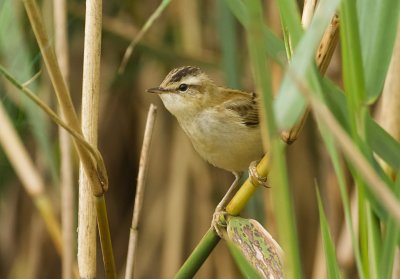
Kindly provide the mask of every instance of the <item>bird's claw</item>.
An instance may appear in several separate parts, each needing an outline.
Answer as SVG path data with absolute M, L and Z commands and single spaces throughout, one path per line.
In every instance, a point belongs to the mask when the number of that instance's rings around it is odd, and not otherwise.
M 227 215 L 227 212 L 218 208 L 217 208 L 213 214 L 213 218 L 212 220 L 211 227 L 213 228 L 220 238 L 223 238 L 223 231 L 222 233 L 223 228 L 226 228 L 227 224 L 226 225 L 226 220 L 225 215 Z
M 258 174 L 257 169 L 257 161 L 254 161 L 250 163 L 249 170 L 249 176 L 251 183 L 255 186 L 260 186 L 260 185 L 267 188 L 271 188 L 268 185 L 266 176 L 262 176 Z

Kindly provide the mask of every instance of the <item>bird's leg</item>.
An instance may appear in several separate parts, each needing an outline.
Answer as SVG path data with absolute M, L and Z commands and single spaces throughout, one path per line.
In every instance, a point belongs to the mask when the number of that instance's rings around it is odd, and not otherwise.
M 222 234 L 220 230 L 221 225 L 222 226 L 227 226 L 221 222 L 221 215 L 222 215 L 226 214 L 225 209 L 225 207 L 227 204 L 232 198 L 237 190 L 238 186 L 239 186 L 239 182 L 241 175 L 242 174 L 235 172 L 231 172 L 234 174 L 235 178 L 234 182 L 232 184 L 222 199 L 217 206 L 214 212 L 211 226 L 214 228 L 218 235 L 222 238 Z

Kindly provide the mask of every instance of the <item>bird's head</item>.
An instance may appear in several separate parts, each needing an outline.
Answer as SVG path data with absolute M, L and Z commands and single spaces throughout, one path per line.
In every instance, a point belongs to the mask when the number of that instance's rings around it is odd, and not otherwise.
M 179 117 L 183 114 L 195 113 L 210 105 L 209 102 L 213 100 L 212 96 L 218 88 L 211 79 L 198 68 L 190 66 L 184 66 L 186 67 L 177 68 L 170 71 L 159 87 L 151 88 L 146 91 L 149 93 L 155 93 L 159 95 L 165 106 L 171 113 L 177 117 Z

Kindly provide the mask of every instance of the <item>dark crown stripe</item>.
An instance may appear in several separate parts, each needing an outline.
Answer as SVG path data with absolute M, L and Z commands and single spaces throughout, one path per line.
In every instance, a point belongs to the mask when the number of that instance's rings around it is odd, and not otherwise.
M 195 67 L 194 67 L 189 66 L 178 69 L 172 76 L 171 75 L 170 82 L 179 82 L 183 78 L 189 75 L 194 76 L 198 75 L 200 73 L 200 69 Z

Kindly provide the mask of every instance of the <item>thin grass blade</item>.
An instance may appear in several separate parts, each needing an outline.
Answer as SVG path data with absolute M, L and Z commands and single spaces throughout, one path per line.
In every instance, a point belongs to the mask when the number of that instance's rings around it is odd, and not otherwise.
M 123 59 L 119 68 L 119 73 L 123 72 L 130 57 L 135 47 L 155 21 L 156 20 L 160 17 L 162 13 L 166 8 L 169 4 L 171 0 L 163 0 L 157 8 L 147 20 L 135 38 L 133 39 L 128 47 L 125 52 Z
M 370 117 L 367 117 L 366 126 L 366 138 L 367 142 L 373 150 L 378 155 L 387 163 L 394 169 L 396 170 L 400 169 L 400 143 L 398 142 L 390 135 Z

